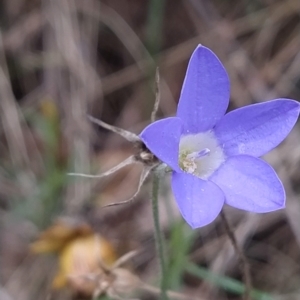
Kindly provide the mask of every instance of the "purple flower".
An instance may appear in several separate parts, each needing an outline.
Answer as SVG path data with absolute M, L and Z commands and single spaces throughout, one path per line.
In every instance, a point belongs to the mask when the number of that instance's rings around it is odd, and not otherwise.
M 296 123 L 300 108 L 299 103 L 293 100 L 283 99 L 278 99 L 248 106 L 237 109 L 224 115 L 228 106 L 230 93 L 228 75 L 222 64 L 213 52 L 207 48 L 199 45 L 191 56 L 182 89 L 176 117 L 167 118 L 154 122 L 144 129 L 140 137 L 149 150 L 173 170 L 172 179 L 172 189 L 182 216 L 193 229 L 210 223 L 217 217 L 225 203 L 231 206 L 251 212 L 262 213 L 278 210 L 285 206 L 285 192 L 282 183 L 271 166 L 264 161 L 258 158 L 277 146 L 288 134 Z

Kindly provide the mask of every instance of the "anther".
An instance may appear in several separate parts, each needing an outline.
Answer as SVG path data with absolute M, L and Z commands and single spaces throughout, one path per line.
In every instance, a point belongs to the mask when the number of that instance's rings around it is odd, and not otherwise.
M 210 151 L 210 149 L 206 148 L 202 149 L 202 150 L 197 152 L 193 152 L 189 154 L 188 154 L 186 158 L 190 160 L 196 160 L 194 159 L 204 157 L 208 155 L 209 155 Z

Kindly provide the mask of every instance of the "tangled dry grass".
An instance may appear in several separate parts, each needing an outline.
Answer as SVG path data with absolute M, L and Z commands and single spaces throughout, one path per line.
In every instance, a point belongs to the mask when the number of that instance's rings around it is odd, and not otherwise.
M 106 237 L 121 256 L 132 250 L 140 250 L 128 267 L 144 281 L 155 285 L 158 272 L 153 236 L 153 230 L 148 189 L 147 184 L 134 204 L 102 209 L 104 205 L 129 198 L 135 191 L 141 169 L 137 166 L 129 167 L 104 180 L 73 179 L 66 176 L 68 172 L 89 173 L 108 169 L 130 155 L 133 150 L 130 145 L 118 137 L 94 126 L 86 119 L 88 114 L 137 133 L 149 122 L 154 99 L 154 75 L 157 64 L 161 71 L 161 103 L 159 115 L 166 116 L 174 114 L 188 58 L 198 43 L 208 46 L 218 55 L 226 67 L 231 79 L 231 109 L 253 103 L 281 97 L 300 99 L 300 0 L 249 0 L 215 1 L 180 0 L 176 1 L 92 0 L 4 0 L 0 2 L 0 118 L 1 122 L 0 133 L 0 300 L 71 299 L 75 296 L 69 291 L 51 291 L 51 282 L 56 269 L 55 258 L 35 255 L 28 250 L 29 244 L 58 217 L 65 216 L 88 223 L 94 231 Z M 287 209 L 265 215 L 254 215 L 230 209 L 226 211 L 239 243 L 249 262 L 253 286 L 269 295 L 255 294 L 252 299 L 300 299 L 300 170 L 300 129 L 297 125 L 286 141 L 266 157 L 277 171 L 285 186 L 287 194 Z M 171 258 L 170 288 L 191 297 L 206 299 L 241 299 L 243 275 L 239 266 L 239 259 L 228 240 L 223 226 L 220 220 L 202 229 L 192 232 L 182 225 L 167 182 L 161 192 L 161 222 L 167 238 L 167 257 Z M 186 257 L 196 265 L 202 266 L 202 274 L 187 271 L 184 266 Z M 154 295 L 141 294 L 142 299 L 156 299 Z M 181 244 L 183 238 L 191 243 L 185 249 Z

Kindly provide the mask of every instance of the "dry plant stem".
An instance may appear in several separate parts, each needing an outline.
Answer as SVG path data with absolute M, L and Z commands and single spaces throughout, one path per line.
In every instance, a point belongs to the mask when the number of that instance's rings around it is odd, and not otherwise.
M 157 66 L 156 70 L 155 79 L 155 88 L 156 86 L 155 95 L 155 101 L 152 113 L 151 114 L 151 122 L 154 122 L 156 120 L 157 112 L 159 107 L 160 99 L 160 85 L 159 87 L 160 81 L 159 69 Z
M 101 208 L 103 208 L 120 205 L 127 204 L 128 204 L 135 200 L 136 197 L 139 193 L 143 184 L 147 178 L 149 174 L 153 168 L 154 167 L 144 167 L 141 175 L 140 178 L 137 190 L 136 191 L 133 196 L 129 199 L 119 202 L 112 203 L 104 206 Z
M 140 138 L 135 134 L 131 132 L 125 130 L 121 128 L 116 127 L 108 124 L 104 122 L 89 115 L 88 116 L 89 120 L 94 123 L 100 126 L 121 136 L 130 142 L 139 142 L 140 140 Z
M 12 88 L 8 73 L 8 68 L 4 51 L 2 38 L 2 34 L 0 31 L 0 95 L 1 99 L 0 104 L 0 127 L 3 127 L 6 138 L 8 145 L 11 158 L 13 163 L 15 167 L 30 167 L 30 161 L 22 129 L 22 126 L 20 118 L 20 112 L 15 99 Z M 34 177 L 33 172 L 31 174 L 33 179 Z
M 198 297 L 197 298 L 189 296 L 183 295 L 183 294 L 172 291 L 166 291 L 167 296 L 171 299 L 182 300 L 204 300 Z M 149 292 L 153 294 L 158 295 L 161 293 L 161 290 L 157 288 L 152 286 L 145 283 L 142 283 L 141 289 L 145 291 Z
M 134 250 L 132 251 L 131 251 L 127 253 L 122 256 L 113 264 L 112 268 L 118 268 L 122 266 L 123 264 L 127 262 L 138 254 L 139 251 L 135 250 Z
M 101 174 L 95 175 L 79 173 L 68 173 L 68 175 L 72 176 L 76 176 L 88 178 L 102 178 L 114 173 L 124 167 L 131 164 L 135 163 L 139 163 L 139 162 L 135 160 L 134 156 L 130 156 L 130 157 L 111 169 Z M 144 167 L 141 174 L 139 181 L 138 187 L 136 191 L 131 198 L 128 199 L 120 202 L 116 202 L 103 206 L 102 208 L 121 205 L 126 204 L 128 204 L 135 200 L 136 197 L 139 193 L 143 184 L 152 170 L 156 165 L 154 166 Z
M 134 157 L 135 156 L 130 156 L 119 164 L 107 171 L 101 174 L 96 175 L 80 173 L 68 173 L 68 175 L 72 176 L 76 176 L 88 178 L 100 178 L 105 177 L 112 174 L 126 166 L 137 162 Z
M 241 262 L 243 275 L 245 283 L 244 300 L 251 300 L 252 281 L 251 279 L 250 268 L 247 260 L 242 249 L 239 246 L 237 242 L 236 238 L 232 229 L 230 226 L 228 221 L 226 215 L 223 210 L 222 210 L 220 214 L 222 219 L 222 221 L 225 227 L 226 232 L 234 248 L 234 249 L 239 256 Z
M 160 179 L 157 168 L 153 173 L 153 177 L 152 198 L 152 209 L 154 225 L 154 231 L 156 248 L 159 259 L 161 274 L 160 288 L 161 300 L 167 300 L 168 298 L 166 291 L 166 266 L 165 262 L 162 231 L 161 231 L 159 219 L 158 197 L 159 191 L 159 181 Z

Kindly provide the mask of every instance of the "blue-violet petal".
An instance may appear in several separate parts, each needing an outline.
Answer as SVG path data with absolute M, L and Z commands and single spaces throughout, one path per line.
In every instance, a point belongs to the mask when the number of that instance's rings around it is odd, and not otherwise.
M 227 160 L 209 179 L 218 185 L 222 190 L 225 195 L 225 203 L 236 208 L 252 212 L 263 213 L 274 211 L 283 208 L 285 205 L 285 192 L 282 184 L 280 180 L 272 167 L 261 159 L 246 155 L 240 155 L 228 158 Z
M 148 149 L 162 161 L 171 167 L 174 171 L 182 172 L 178 165 L 179 157 L 179 147 L 180 137 L 182 133 L 182 123 L 180 119 L 176 117 L 169 117 L 152 123 L 145 128 L 140 135 L 141 140 L 142 140 Z
M 185 133 L 197 133 L 206 131 L 212 128 L 220 119 L 225 113 L 227 109 L 229 101 L 229 79 L 226 71 L 222 64 L 214 53 L 206 47 L 199 45 L 192 54 L 188 66 L 182 89 L 177 112 L 177 116 L 183 120 Z
M 179 173 L 173 172 L 172 181 L 172 189 L 181 214 L 186 221 L 192 228 L 196 228 L 204 226 L 214 221 L 219 214 L 224 204 L 224 195 L 220 188 L 212 182 L 203 180 L 193 175 L 185 173 Z
M 263 155 L 278 145 L 289 133 L 295 124 L 298 118 L 300 109 L 300 104 L 294 100 L 282 99 L 277 99 L 262 103 L 246 106 L 235 110 L 225 115 L 217 124 L 214 130 L 216 136 L 226 155 L 231 156 L 241 154 L 246 154 L 258 157 Z

